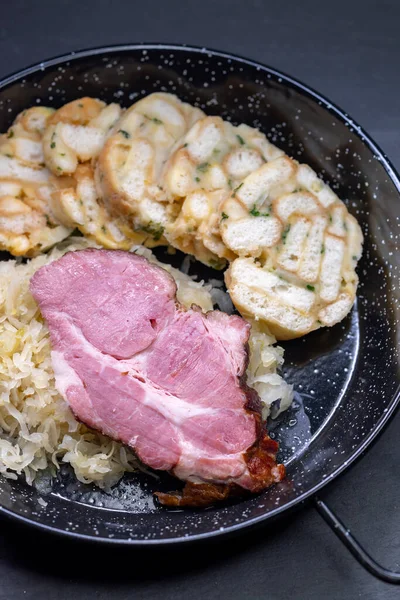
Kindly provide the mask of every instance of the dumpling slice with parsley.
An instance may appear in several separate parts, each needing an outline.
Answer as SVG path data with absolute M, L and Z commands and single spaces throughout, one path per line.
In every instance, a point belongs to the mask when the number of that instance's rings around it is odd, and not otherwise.
M 71 227 L 79 229 L 84 236 L 102 246 L 109 249 L 129 250 L 134 245 L 142 244 L 151 247 L 157 246 L 161 237 L 154 236 L 142 231 L 135 231 L 132 223 L 122 215 L 111 215 L 99 196 L 95 183 L 93 167 L 88 162 L 77 167 L 69 187 L 59 190 L 56 195 L 57 204 Z
M 64 178 L 55 178 L 45 166 L 42 145 L 43 134 L 49 120 L 54 113 L 54 109 L 43 107 L 33 107 L 19 114 L 7 132 L 0 136 L 0 249 L 8 251 L 16 256 L 33 256 L 47 249 L 68 236 L 71 230 L 58 217 L 52 193 L 65 183 Z
M 236 254 L 222 241 L 219 229 L 219 222 L 222 217 L 220 208 L 221 204 L 243 180 L 247 176 L 262 165 L 283 153 L 270 143 L 264 135 L 257 130 L 243 124 L 237 127 L 219 117 L 208 116 L 196 122 L 175 148 L 165 167 L 162 184 L 171 202 L 182 206 L 176 221 L 171 220 L 166 228 L 165 235 L 170 244 L 183 251 L 192 254 L 199 260 L 217 268 L 222 268 L 227 260 L 232 260 Z
M 155 241 L 159 240 L 168 224 L 174 216 L 174 211 L 168 205 L 167 197 L 161 181 L 161 173 L 174 145 L 192 126 L 196 121 L 205 115 L 201 110 L 181 101 L 174 95 L 163 93 L 154 93 L 138 101 L 127 110 L 117 124 L 112 135 L 108 138 L 99 156 L 96 167 L 96 183 L 102 199 L 110 214 L 125 216 L 131 220 L 135 229 L 153 237 Z
M 250 174 L 220 206 L 224 217 L 220 222 L 221 235 L 226 246 L 239 256 L 233 261 L 225 275 L 227 285 L 232 301 L 242 314 L 265 322 L 277 339 L 289 339 L 301 336 L 322 326 L 332 326 L 346 316 L 354 303 L 358 281 L 355 269 L 362 252 L 362 232 L 356 220 L 337 196 L 316 174 L 309 166 L 300 164 L 286 156 L 281 156 Z
M 66 104 L 52 114 L 47 122 L 43 138 L 43 148 L 46 165 L 56 176 L 73 175 L 79 164 L 95 159 L 101 151 L 107 136 L 121 114 L 121 108 L 117 103 L 108 104 L 98 99 L 88 97 L 84 97 Z

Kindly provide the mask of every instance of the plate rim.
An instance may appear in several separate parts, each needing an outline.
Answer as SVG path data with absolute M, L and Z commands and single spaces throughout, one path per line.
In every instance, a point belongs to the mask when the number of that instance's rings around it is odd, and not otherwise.
M 206 54 L 240 62 L 272 75 L 290 84 L 315 100 L 326 109 L 334 114 L 360 137 L 362 142 L 368 146 L 382 164 L 400 196 L 400 175 L 387 155 L 366 131 L 347 113 L 336 104 L 310 86 L 306 85 L 300 80 L 279 70 L 262 63 L 231 52 L 225 52 L 207 47 L 183 44 L 157 43 L 129 43 L 93 47 L 71 52 L 41 61 L 7 75 L 0 80 L 0 90 L 17 81 L 36 72 L 82 58 L 135 50 L 176 50 Z M 70 531 L 54 526 L 47 525 L 18 514 L 0 504 L 0 514 L 40 530 L 72 539 L 88 541 L 92 543 L 135 546 L 152 546 L 189 543 L 236 533 L 242 530 L 252 528 L 273 518 L 280 517 L 283 512 L 292 510 L 296 506 L 306 501 L 348 469 L 370 449 L 400 406 L 400 384 L 394 394 L 388 407 L 371 431 L 347 461 L 335 469 L 330 475 L 308 490 L 284 505 L 264 514 L 235 525 L 201 534 L 161 539 L 123 539 L 95 536 Z

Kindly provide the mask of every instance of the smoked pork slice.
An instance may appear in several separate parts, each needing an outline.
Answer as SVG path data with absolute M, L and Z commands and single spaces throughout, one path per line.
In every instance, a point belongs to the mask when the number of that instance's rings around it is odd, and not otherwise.
M 31 280 L 31 290 L 50 329 L 52 348 L 52 359 L 57 387 L 79 421 L 133 448 L 142 462 L 153 469 L 167 471 L 187 483 L 182 493 L 157 494 L 161 503 L 170 506 L 205 506 L 237 493 L 258 492 L 284 478 L 284 467 L 275 463 L 278 444 L 268 437 L 261 419 L 261 404 L 257 393 L 246 385 L 247 347 L 250 325 L 240 317 L 214 311 L 204 314 L 196 306 L 187 311 L 176 301 L 176 282 L 165 270 L 148 262 L 145 258 L 128 252 L 90 249 L 70 253 L 38 270 Z

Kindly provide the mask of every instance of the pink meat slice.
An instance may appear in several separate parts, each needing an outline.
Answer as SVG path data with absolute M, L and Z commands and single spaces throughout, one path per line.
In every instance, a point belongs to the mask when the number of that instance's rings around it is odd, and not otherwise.
M 111 437 L 132 447 L 143 462 L 154 469 L 165 470 L 195 486 L 206 484 L 257 491 L 284 477 L 283 467 L 275 463 L 276 445 L 261 431 L 260 404 L 257 394 L 246 386 L 244 374 L 247 364 L 247 343 L 250 326 L 242 318 L 215 311 L 204 314 L 195 307 L 187 311 L 176 302 L 176 283 L 165 270 L 134 254 L 125 252 L 89 249 L 70 253 L 38 270 L 31 280 L 31 290 L 49 327 L 52 345 L 52 360 L 57 387 L 79 420 Z M 192 498 L 187 504 L 197 504 Z

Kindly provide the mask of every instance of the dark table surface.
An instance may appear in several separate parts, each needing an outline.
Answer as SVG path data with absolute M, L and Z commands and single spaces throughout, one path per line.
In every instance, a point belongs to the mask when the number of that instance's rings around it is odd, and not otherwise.
M 147 0 L 140 2 L 133 0 L 51 0 L 3 0 L 0 21 L 0 77 L 42 59 L 82 48 L 126 42 L 165 42 L 194 44 L 238 53 L 278 68 L 304 81 L 344 108 L 375 138 L 396 165 L 400 169 L 399 40 L 400 3 L 396 0 L 337 0 L 333 3 L 314 0 L 287 0 L 280 2 L 257 0 Z M 309 505 L 268 529 L 262 529 L 238 538 L 176 551 L 166 549 L 158 553 L 139 553 L 121 549 L 74 543 L 21 527 L 10 521 L 0 520 L 0 599 L 128 599 L 259 599 L 394 599 L 400 597 L 399 588 L 377 581 L 359 566 Z M 376 558 L 389 567 L 400 570 L 400 494 L 399 461 L 400 415 L 396 416 L 367 455 L 321 494 Z

